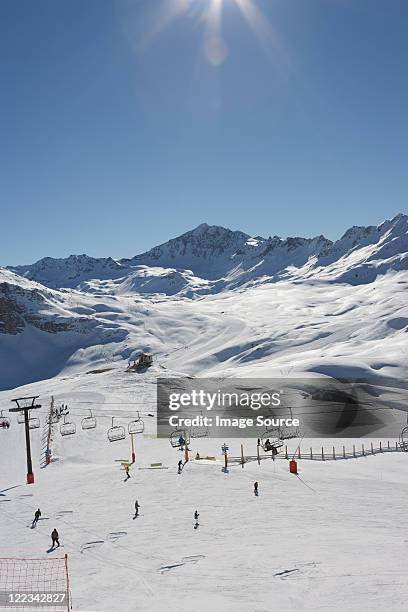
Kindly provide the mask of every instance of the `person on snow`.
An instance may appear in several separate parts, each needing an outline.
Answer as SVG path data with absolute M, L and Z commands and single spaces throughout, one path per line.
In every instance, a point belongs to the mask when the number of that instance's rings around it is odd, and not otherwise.
M 131 477 L 129 471 L 129 465 L 126 465 L 125 468 L 126 476 L 125 481 L 126 481 Z
M 257 480 L 254 484 L 254 495 L 257 496 L 258 496 L 258 484 Z
M 35 527 L 38 521 L 41 516 L 41 512 L 39 508 L 38 508 L 35 513 L 33 522 L 33 526 Z
M 194 514 L 194 518 L 197 522 L 198 520 L 199 514 L 197 510 L 196 510 Z
M 58 532 L 54 527 L 54 529 L 51 534 L 52 542 L 52 548 L 55 548 L 55 546 L 59 547 L 60 545 L 59 540 L 59 536 Z
M 137 499 L 135 502 L 135 517 L 138 517 L 140 505 L 139 504 Z
M 179 460 L 178 465 L 178 474 L 182 474 L 181 473 L 183 469 L 183 464 L 182 460 Z
M 272 450 L 272 446 L 270 442 L 269 438 L 268 438 L 265 443 L 265 450 L 268 451 Z

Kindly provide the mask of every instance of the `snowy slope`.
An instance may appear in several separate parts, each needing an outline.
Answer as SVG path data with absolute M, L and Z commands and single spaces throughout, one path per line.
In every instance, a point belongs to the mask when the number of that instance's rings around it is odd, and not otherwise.
M 199 375 L 269 376 L 289 368 L 296 374 L 318 372 L 334 376 L 387 376 L 406 380 L 408 365 L 407 337 L 408 309 L 406 302 L 407 272 L 399 272 L 380 276 L 373 283 L 357 286 L 316 281 L 266 283 L 240 290 L 227 291 L 194 299 L 178 296 L 151 296 L 101 293 L 67 292 L 21 288 L 17 285 L 6 291 L 11 314 L 22 303 L 26 311 L 19 315 L 25 326 L 17 333 L 0 333 L 0 352 L 4 365 L 0 373 L 0 388 L 9 388 L 64 372 L 83 372 L 133 358 L 142 350 L 151 351 L 164 367 L 184 373 Z M 61 331 L 53 331 L 57 325 L 67 326 Z
M 171 447 L 167 440 L 154 440 L 155 422 L 147 414 L 154 409 L 154 372 L 142 378 L 129 376 L 118 368 L 105 373 L 59 377 L 19 389 L 22 394 L 40 394 L 43 405 L 39 415 L 44 419 L 51 393 L 58 403 L 69 403 L 70 419 L 77 423 L 77 435 L 63 439 L 54 426 L 53 447 L 54 463 L 40 470 L 40 430 L 32 432 L 36 485 L 24 486 L 25 471 L 22 427 L 13 420 L 10 430 L 0 432 L 1 485 L 0 490 L 0 536 L 2 556 L 47 557 L 51 530 L 57 527 L 63 548 L 52 554 L 68 553 L 74 610 L 78 612 L 163 612 L 205 612 L 210 607 L 214 612 L 305 611 L 380 611 L 388 600 L 400 609 L 405 609 L 407 564 L 405 526 L 397 517 L 403 517 L 408 500 L 406 485 L 406 456 L 402 453 L 378 455 L 347 461 L 319 462 L 301 461 L 299 478 L 289 474 L 286 460 L 231 466 L 229 474 L 223 475 L 220 445 L 224 440 L 193 439 L 190 454 L 215 455 L 217 462 L 189 462 L 179 477 L 175 468 L 181 453 Z M 116 459 L 130 456 L 130 439 L 112 444 L 105 437 L 112 413 L 125 425 L 138 408 L 146 423 L 146 435 L 136 436 L 136 464 L 131 470 L 131 478 L 127 483 Z M 247 454 L 255 454 L 256 440 L 229 440 L 231 455 L 239 455 L 241 441 Z M 91 407 L 99 423 L 94 431 L 81 431 L 80 422 Z M 332 441 L 302 440 L 302 445 L 324 446 L 329 453 Z M 35 530 L 29 528 L 36 508 L 41 507 L 42 519 Z M 161 462 L 168 470 L 145 470 L 152 462 Z M 140 502 L 141 515 L 133 520 L 135 498 Z M 1 407 L 7 404 L 13 393 L 1 393 Z M 253 481 L 259 481 L 260 497 L 253 497 Z M 198 531 L 193 529 L 195 508 L 200 514 Z M 352 440 L 343 442 L 349 451 Z M 299 441 L 292 441 L 292 453 Z
M 354 228 L 333 245 L 323 237 L 312 239 L 251 238 L 238 232 L 224 234 L 202 225 L 192 245 L 179 241 L 144 258 L 106 266 L 88 262 L 65 272 L 63 264 L 54 262 L 40 271 L 48 286 L 29 279 L 35 273 L 26 267 L 22 274 L 0 268 L 0 409 L 8 410 L 14 397 L 38 394 L 43 407 L 39 414 L 43 427 L 50 398 L 69 405 L 70 417 L 77 425 L 77 435 L 63 438 L 55 425 L 52 447 L 54 462 L 41 470 L 41 429 L 32 432 L 36 485 L 25 487 L 24 433 L 14 416 L 10 430 L 0 430 L 0 556 L 47 557 L 51 529 L 58 528 L 64 548 L 60 551 L 69 553 L 74 609 L 81 612 L 201 612 L 320 611 L 379 611 L 391 603 L 405 610 L 407 562 L 404 515 L 408 500 L 406 484 L 407 455 L 400 452 L 341 461 L 310 462 L 301 460 L 299 478 L 289 474 L 285 459 L 232 467 L 228 476 L 221 472 L 220 440 L 193 440 L 190 452 L 216 456 L 217 462 L 190 462 L 179 477 L 176 468 L 181 453 L 155 435 L 156 377 L 161 376 L 271 377 L 324 376 L 406 381 L 408 373 L 408 307 L 406 301 L 408 273 L 405 267 L 407 217 L 401 216 L 376 228 Z M 124 427 L 139 410 L 147 428 L 136 440 L 136 463 L 126 484 L 115 460 L 130 457 L 130 438 L 110 445 L 105 435 L 114 415 Z M 142 349 L 154 353 L 154 365 L 145 374 L 127 374 L 126 366 Z M 239 455 L 241 441 L 247 454 L 256 454 L 255 440 L 228 440 L 232 455 Z M 94 431 L 82 431 L 81 422 L 91 408 L 99 423 Z M 301 440 L 302 447 L 323 446 L 330 454 L 333 441 Z M 28 528 L 38 505 L 44 514 L 35 531 Z M 401 428 L 406 420 L 406 404 L 395 418 Z M 141 516 L 133 520 L 134 499 L 141 503 Z M 193 510 L 200 512 L 200 528 L 194 531 Z M 260 498 L 253 497 L 253 481 L 260 482 Z M 168 470 L 143 469 L 158 461 Z M 299 439 L 289 444 L 289 453 L 295 452 Z M 345 440 L 348 450 L 355 441 Z

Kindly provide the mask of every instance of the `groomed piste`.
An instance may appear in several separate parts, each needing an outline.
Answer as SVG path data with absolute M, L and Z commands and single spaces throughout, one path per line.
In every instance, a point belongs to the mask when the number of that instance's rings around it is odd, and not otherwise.
M 298 459 L 299 442 L 307 454 L 309 447 L 324 448 L 329 459 L 333 443 L 327 440 L 288 439 L 273 462 L 271 453 L 260 452 L 265 459 L 258 464 L 255 439 L 228 440 L 230 460 L 228 473 L 223 472 L 222 442 L 206 437 L 190 437 L 189 460 L 178 475 L 177 462 L 185 459 L 184 451 L 155 436 L 154 401 L 154 368 L 137 384 L 138 393 L 123 391 L 127 374 L 119 365 L 108 372 L 91 375 L 75 375 L 34 384 L 22 390 L 40 394 L 42 428 L 31 431 L 35 478 L 35 485 L 25 485 L 24 429 L 13 414 L 9 428 L 0 430 L 2 477 L 0 497 L 2 556 L 43 558 L 68 553 L 73 610 L 106 611 L 163 610 L 163 600 L 171 610 L 204 612 L 209 609 L 233 611 L 343 609 L 338 597 L 339 586 L 350 610 L 377 610 L 388 598 L 404 609 L 406 540 L 403 518 L 408 499 L 406 486 L 407 452 L 370 452 L 370 441 L 365 442 L 368 454 L 344 461 Z M 52 461 L 41 469 L 40 464 L 51 394 L 56 406 L 68 405 L 69 414 L 52 425 Z M 110 443 L 107 437 L 113 413 L 115 426 L 124 427 L 125 437 Z M 140 418 L 144 423 L 144 431 L 134 436 L 135 461 L 132 465 L 131 431 Z M 56 526 L 62 547 L 50 553 L 50 533 Z M 60 428 L 66 419 L 77 425 L 75 434 L 61 435 Z M 297 457 L 298 475 L 290 474 L 284 446 L 290 457 Z M 338 450 L 344 444 L 350 456 L 356 440 L 336 440 Z M 37 506 L 43 513 L 35 529 L 30 528 Z M 372 440 L 374 449 L 387 448 L 387 440 Z M 248 458 L 243 469 L 240 464 L 241 443 Z M 139 515 L 134 519 L 135 500 L 141 505 Z M 96 427 L 88 428 L 86 419 L 96 419 Z M 195 529 L 194 510 L 199 512 L 199 527 Z M 259 482 L 259 495 L 254 496 L 253 482 Z M 122 467 L 129 463 L 129 479 Z

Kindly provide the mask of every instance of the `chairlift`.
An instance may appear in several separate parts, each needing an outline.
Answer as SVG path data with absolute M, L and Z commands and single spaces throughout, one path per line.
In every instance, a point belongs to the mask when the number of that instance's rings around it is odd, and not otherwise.
M 140 434 L 144 432 L 144 422 L 140 417 L 139 412 L 136 414 L 138 414 L 137 418 L 129 422 L 128 427 L 128 433 L 131 434 Z
M 82 419 L 81 426 L 83 430 L 87 430 L 96 428 L 97 422 L 95 417 L 93 417 L 92 410 L 89 410 L 91 415 Z
M 125 428 L 122 426 L 115 426 L 114 423 L 114 418 L 116 417 L 112 417 L 112 425 L 110 429 L 108 429 L 107 436 L 109 441 L 112 442 L 121 440 L 125 439 L 126 435 L 125 432 Z
M 64 416 L 64 421 L 62 425 L 60 427 L 60 432 L 62 436 L 72 435 L 76 433 L 76 424 L 67 420 L 67 416 Z
M 191 438 L 201 438 L 208 437 L 209 435 L 209 430 L 208 426 L 200 425 L 202 426 L 192 426 L 190 429 L 190 434 Z M 201 415 L 202 417 L 202 413 L 201 411 Z
M 10 420 L 6 417 L 3 416 L 3 411 L 0 411 L 0 429 L 9 429 L 10 425 Z
M 408 452 L 408 426 L 406 426 L 402 431 L 399 438 L 399 442 L 400 448 L 404 451 Z
M 282 440 L 286 440 L 300 437 L 300 431 L 299 427 L 280 427 L 280 439 Z M 290 418 L 293 422 L 293 416 L 292 409 L 293 408 L 289 407 Z
M 273 448 L 278 448 L 282 446 L 280 435 L 280 428 L 274 428 L 272 429 L 267 429 L 263 434 L 261 438 L 261 446 L 265 452 L 269 452 L 273 450 Z
M 281 427 L 280 430 L 280 439 L 283 440 L 291 439 L 300 437 L 300 431 L 299 427 Z
M 29 412 L 28 425 L 30 430 L 31 429 L 36 429 L 40 427 L 40 419 L 37 417 L 31 417 Z
M 173 448 L 179 448 L 189 444 L 190 442 L 190 432 L 187 430 L 176 429 L 170 434 L 170 443 Z
M 25 422 L 25 418 L 24 411 L 20 412 L 19 411 L 17 418 L 18 424 L 24 424 Z

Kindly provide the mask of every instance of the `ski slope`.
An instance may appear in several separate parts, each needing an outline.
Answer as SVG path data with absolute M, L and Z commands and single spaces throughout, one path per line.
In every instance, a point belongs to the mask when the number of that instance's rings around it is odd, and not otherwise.
M 354 610 L 381 610 L 390 603 L 403 610 L 408 594 L 407 536 L 404 518 L 408 501 L 406 453 L 393 453 L 335 462 L 299 461 L 299 477 L 289 474 L 287 461 L 281 459 L 231 466 L 228 474 L 222 473 L 221 445 L 224 440 L 197 439 L 191 441 L 191 460 L 178 476 L 177 463 L 182 454 L 165 440 L 155 439 L 155 419 L 147 415 L 155 410 L 155 370 L 142 377 L 127 374 L 117 365 L 112 370 L 93 375 L 75 374 L 43 381 L 19 389 L 17 395 L 40 394 L 43 406 L 40 411 L 42 422 L 51 394 L 57 403 L 69 403 L 70 419 L 77 423 L 77 435 L 62 438 L 54 425 L 53 462 L 43 470 L 39 468 L 41 430 L 32 430 L 36 485 L 25 486 L 24 430 L 14 419 L 9 430 L 0 432 L 1 485 L 0 490 L 0 530 L 1 556 L 47 557 L 52 529 L 57 527 L 63 548 L 51 554 L 68 553 L 74 610 L 117 612 L 172 610 L 186 612 L 222 611 L 233 612 L 339 610 Z M 117 422 L 125 425 L 138 409 L 146 425 L 145 433 L 136 437 L 136 462 L 127 483 L 116 459 L 130 458 L 130 439 L 109 444 L 106 435 L 112 413 L 121 417 Z M 256 440 L 229 440 L 231 455 L 239 455 L 241 441 L 247 454 L 256 454 Z M 82 431 L 79 424 L 91 408 L 98 421 L 96 430 Z M 37 506 L 43 513 L 36 529 L 29 528 Z M 215 455 L 218 461 L 193 461 L 197 451 L 202 455 Z M 143 469 L 158 461 L 169 469 L 157 470 Z M 140 517 L 133 519 L 135 499 L 141 504 Z M 200 513 L 199 528 L 194 531 L 194 510 Z M 14 393 L 2 392 L 2 408 Z M 259 498 L 253 496 L 253 481 L 259 481 Z M 313 440 L 312 445 L 331 443 Z M 299 441 L 292 441 L 293 451 Z
M 45 557 L 68 552 L 74 610 L 82 612 L 174 612 L 354 611 L 379 611 L 391 605 L 404 610 L 408 599 L 406 514 L 408 453 L 393 453 L 336 461 L 300 461 L 299 477 L 290 474 L 284 458 L 231 466 L 229 474 L 222 474 L 221 443 L 228 442 L 233 455 L 239 455 L 241 441 L 248 456 L 256 454 L 256 440 L 201 439 L 191 441 L 191 460 L 179 476 L 176 467 L 182 452 L 171 448 L 168 440 L 156 439 L 156 378 L 179 376 L 233 378 L 309 377 L 362 378 L 376 385 L 383 381 L 406 381 L 408 373 L 407 238 L 408 218 L 402 215 L 375 228 L 352 228 L 334 245 L 323 239 L 262 239 L 205 225 L 131 260 L 94 259 L 83 255 L 0 271 L 1 342 L 0 410 L 9 410 L 13 397 L 40 395 L 42 426 L 53 395 L 56 406 L 67 403 L 78 433 L 64 439 L 54 426 L 51 465 L 41 469 L 42 429 L 31 432 L 36 483 L 26 487 L 24 431 L 13 416 L 10 430 L 0 430 L 0 556 Z M 136 462 L 126 483 L 118 459 L 130 459 L 130 439 L 109 444 L 106 436 L 112 420 L 126 427 L 139 411 L 147 428 L 136 440 Z M 126 374 L 126 367 L 143 350 L 154 354 L 154 366 L 144 374 Z M 406 421 L 407 402 L 399 402 L 392 427 L 402 428 Z M 52 528 L 57 527 L 64 548 L 48 554 Z M 99 424 L 95 430 L 82 431 L 80 425 L 91 409 Z M 331 450 L 332 440 L 302 440 L 302 446 Z M 29 529 L 37 506 L 43 515 L 35 529 Z M 217 461 L 194 461 L 195 454 L 215 456 Z M 133 520 L 135 499 L 141 505 L 141 516 Z M 259 481 L 259 498 L 253 496 L 253 481 Z M 194 530 L 194 510 L 200 512 L 199 527 Z M 169 469 L 148 469 L 153 462 Z M 292 441 L 288 453 L 295 451 L 298 441 Z M 355 441 L 343 441 L 349 450 Z
M 18 333 L 0 336 L 0 355 L 3 365 L 0 375 L 0 389 L 7 389 L 52 376 L 83 372 L 112 365 L 134 357 L 142 350 L 151 351 L 160 367 L 179 374 L 261 377 L 296 375 L 313 372 L 330 376 L 365 377 L 372 379 L 383 376 L 406 380 L 408 368 L 407 330 L 408 326 L 408 308 L 406 303 L 407 271 L 384 275 L 371 284 L 356 286 L 309 281 L 269 283 L 192 299 L 181 296 L 149 296 L 94 294 L 79 292 L 64 293 L 46 289 L 46 305 L 36 303 L 36 315 L 41 329 L 29 323 Z M 47 325 L 60 325 L 62 320 L 67 330 L 50 333 L 41 328 Z

